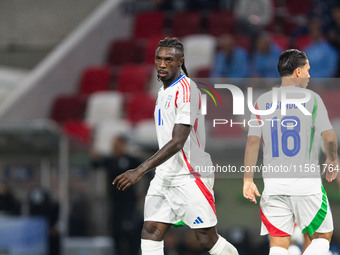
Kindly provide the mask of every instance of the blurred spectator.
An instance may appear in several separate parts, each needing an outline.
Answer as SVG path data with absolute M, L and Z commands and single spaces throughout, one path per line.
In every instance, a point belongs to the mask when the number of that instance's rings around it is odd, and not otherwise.
M 336 49 L 338 53 L 338 58 L 339 60 L 340 50 L 340 5 L 336 5 L 332 10 L 332 22 L 329 30 L 328 31 L 328 38 L 330 42 Z M 340 73 L 339 66 L 338 64 L 338 68 L 337 72 L 338 76 Z
M 18 201 L 15 198 L 9 186 L 6 182 L 2 181 L 0 181 L 0 213 L 8 214 L 13 215 L 19 215 L 20 213 L 20 205 Z
M 261 77 L 268 78 L 278 77 L 277 64 L 277 60 L 280 56 L 281 50 L 271 39 L 269 33 L 261 33 L 257 38 L 256 43 L 256 47 L 253 58 L 253 76 L 257 77 Z
M 127 149 L 127 138 L 122 135 L 115 137 L 112 141 L 113 154 L 108 157 L 99 157 L 96 152 L 92 152 L 92 166 L 95 168 L 104 168 L 107 172 L 107 189 L 110 201 L 110 218 L 112 229 L 112 233 L 116 246 L 116 253 L 119 255 L 133 255 L 138 254 L 139 250 L 141 237 L 140 234 L 143 223 L 143 217 L 137 206 L 137 201 L 136 186 L 134 185 L 125 191 L 121 191 L 112 186 L 112 182 L 117 176 L 130 169 L 136 168 L 141 162 L 139 159 L 128 154 Z
M 248 77 L 248 55 L 246 51 L 242 48 L 235 45 L 235 39 L 230 35 L 226 34 L 221 36 L 219 40 L 219 50 L 216 55 L 215 60 L 214 66 L 212 70 L 211 76 L 215 78 L 223 77 L 234 78 L 244 78 Z
M 154 3 L 157 9 L 166 11 L 173 10 L 189 10 L 187 11 L 198 10 L 216 9 L 218 8 L 220 4 L 220 0 L 153 0 Z
M 221 9 L 224 9 L 232 11 L 234 9 L 235 3 L 238 1 L 236 0 L 220 0 L 219 5 Z
M 60 255 L 60 237 L 57 225 L 59 217 L 59 206 L 57 202 L 53 201 L 49 194 L 45 191 L 39 188 L 36 188 L 29 193 L 29 216 L 40 216 L 45 217 L 48 223 L 49 229 L 48 237 L 49 241 L 49 255 Z
M 339 230 L 335 230 L 332 238 L 330 249 L 331 252 L 333 252 L 333 254 L 340 254 L 340 232 Z
M 86 187 L 86 182 L 78 180 L 79 181 L 74 182 L 71 187 L 72 187 L 70 200 L 71 206 L 70 205 L 69 228 L 69 236 L 86 236 L 90 233 L 89 228 L 91 220 L 88 212 L 92 209 L 90 205 L 87 197 L 85 193 Z
M 171 0 L 153 0 L 155 7 L 160 10 L 169 10 L 173 9 L 173 1 Z
M 247 229 L 240 227 L 235 227 L 230 230 L 228 235 L 228 239 L 237 249 L 240 254 L 252 254 L 253 249 L 252 244 L 253 246 L 252 241 L 250 237 L 250 234 Z
M 201 10 L 214 9 L 218 9 L 220 0 L 187 0 L 188 4 L 187 6 L 189 11 L 192 10 Z
M 322 32 L 321 21 L 318 19 L 314 19 L 310 22 L 309 29 L 309 34 L 311 38 L 312 43 L 302 50 L 305 51 L 308 57 L 309 61 L 311 67 L 310 74 L 312 78 L 331 78 L 335 76 L 338 68 L 338 54 L 337 52 L 324 37 Z
M 244 0 L 237 0 L 235 7 L 235 14 L 238 19 L 241 31 L 246 34 L 256 34 L 260 30 L 270 23 L 273 15 L 273 11 L 272 0 L 258 0 L 254 1 Z

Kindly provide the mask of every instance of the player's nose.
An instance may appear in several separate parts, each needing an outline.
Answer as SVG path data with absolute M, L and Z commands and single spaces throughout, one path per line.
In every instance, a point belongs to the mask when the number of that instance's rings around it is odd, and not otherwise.
M 161 68 L 165 68 L 166 66 L 166 61 L 165 60 L 161 60 L 159 66 Z

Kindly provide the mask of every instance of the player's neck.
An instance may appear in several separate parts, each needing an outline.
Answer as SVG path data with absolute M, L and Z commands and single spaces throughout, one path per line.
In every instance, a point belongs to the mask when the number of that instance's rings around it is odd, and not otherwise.
M 295 77 L 291 76 L 292 77 L 282 77 L 281 87 L 297 86 L 299 86 L 299 79 Z
M 181 76 L 181 73 L 178 74 L 173 77 L 173 78 L 166 81 L 162 81 L 163 83 L 164 89 L 166 89 L 175 81 Z

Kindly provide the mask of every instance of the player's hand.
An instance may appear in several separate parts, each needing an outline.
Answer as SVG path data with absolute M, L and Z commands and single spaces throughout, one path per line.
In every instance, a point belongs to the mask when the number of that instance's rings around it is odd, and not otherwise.
M 249 179 L 250 180 L 245 179 L 244 181 L 243 190 L 243 196 L 247 199 L 256 204 L 258 204 L 257 203 L 255 195 L 259 197 L 261 196 L 261 195 L 258 190 L 257 187 L 253 181 Z
M 115 179 L 112 183 L 114 185 L 116 185 L 117 189 L 120 190 L 124 191 L 137 182 L 142 178 L 142 174 L 140 174 L 140 172 L 137 167 L 136 169 L 129 170 L 118 176 Z
M 329 182 L 333 181 L 336 177 L 338 173 L 339 169 L 338 160 L 332 161 L 328 159 L 327 158 L 323 165 L 323 171 L 322 173 L 323 175 L 326 174 L 326 180 Z

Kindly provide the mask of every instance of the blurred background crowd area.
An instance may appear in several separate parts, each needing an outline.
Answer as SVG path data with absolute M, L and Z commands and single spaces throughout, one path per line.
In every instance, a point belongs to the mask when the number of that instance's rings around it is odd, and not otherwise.
M 295 47 L 306 52 L 310 60 L 311 74 L 310 88 L 317 91 L 323 98 L 336 133 L 340 137 L 339 85 L 340 1 L 330 0 L 132 0 L 126 1 L 104 0 L 45 1 L 4 0 L 0 2 L 0 142 L 0 254 L 50 255 L 59 254 L 65 255 L 138 254 L 141 227 L 143 223 L 143 202 L 152 173 L 144 177 L 142 181 L 125 193 L 116 190 L 111 183 L 115 176 L 136 166 L 157 150 L 153 113 L 157 92 L 160 87 L 154 68 L 154 52 L 159 41 L 167 36 L 176 36 L 184 43 L 186 64 L 190 77 L 199 84 L 213 84 L 217 81 L 235 84 L 244 90 L 249 86 L 254 87 L 256 96 L 280 83 L 276 67 L 280 51 Z M 215 190 L 219 232 L 239 248 L 240 255 L 268 254 L 268 238 L 259 236 L 260 224 L 259 210 L 242 197 L 242 178 L 224 173 L 216 177 Z M 207 149 L 215 164 L 242 166 L 247 130 L 242 125 L 226 126 L 207 128 Z M 166 255 L 204 255 L 188 228 L 172 228 L 165 240 Z M 325 183 L 334 217 L 335 230 L 331 250 L 340 253 L 340 219 L 339 182 Z M 207 126 L 221 112 L 225 118 L 233 118 L 231 94 L 221 95 L 223 106 L 215 107 L 214 102 L 208 98 Z M 296 246 L 291 254 L 300 254 L 295 248 L 301 247 L 303 241 L 298 234 L 294 239 Z M 262 188 L 262 180 L 256 179 L 257 184 Z

